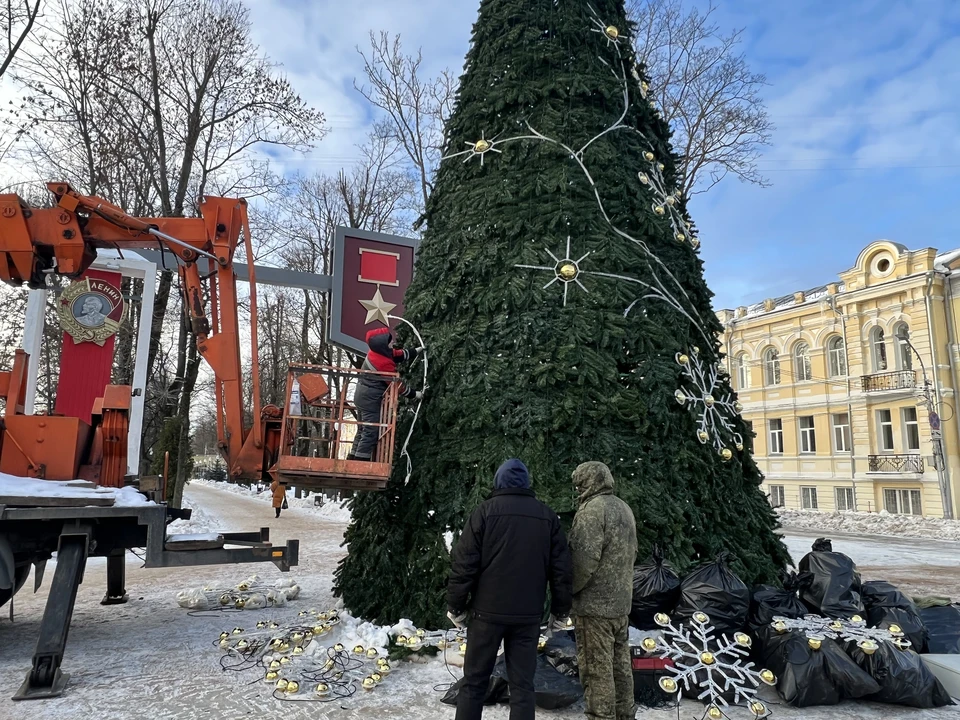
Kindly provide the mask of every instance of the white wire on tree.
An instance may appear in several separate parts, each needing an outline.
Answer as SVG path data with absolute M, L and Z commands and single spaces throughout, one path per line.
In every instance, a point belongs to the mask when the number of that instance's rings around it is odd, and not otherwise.
M 428 374 L 428 359 L 426 346 L 420 333 L 416 326 L 411 322 L 402 317 L 391 315 L 387 315 L 388 319 L 397 320 L 409 326 L 416 337 L 418 342 L 418 346 L 422 348 L 423 372 L 423 379 L 421 392 L 421 396 L 414 413 L 414 417 L 411 423 L 408 433 L 401 450 L 401 457 L 406 457 L 407 467 L 407 472 L 404 483 L 406 485 L 411 478 L 413 467 L 412 461 L 408 451 L 408 447 L 418 420 L 424 397 L 428 388 L 427 382 Z

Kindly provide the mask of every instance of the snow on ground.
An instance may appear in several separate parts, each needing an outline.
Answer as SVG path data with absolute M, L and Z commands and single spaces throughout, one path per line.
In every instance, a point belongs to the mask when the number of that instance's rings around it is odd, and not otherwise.
M 261 619 L 295 623 L 300 609 L 339 607 L 331 592 L 332 573 L 345 551 L 341 546 L 345 525 L 325 519 L 309 507 L 292 507 L 275 521 L 272 508 L 260 498 L 194 482 L 186 489 L 186 499 L 195 510 L 191 531 L 248 530 L 270 524 L 275 543 L 299 537 L 301 565 L 284 576 L 271 565 L 194 567 L 148 570 L 127 564 L 128 605 L 103 607 L 99 603 L 106 583 L 103 563 L 88 565 L 77 603 L 63 667 L 72 676 L 63 698 L 17 706 L 7 700 L 19 685 L 29 667 L 52 569 L 37 596 L 29 592 L 30 582 L 16 598 L 16 623 L 6 620 L 6 606 L 0 614 L 0 720 L 18 720 L 28 714 L 31 720 L 126 720 L 130 718 L 229 720 L 244 717 L 280 717 L 291 720 L 453 720 L 454 709 L 439 702 L 445 690 L 460 673 L 437 658 L 421 664 L 399 663 L 378 689 L 328 703 L 306 702 L 314 696 L 303 692 L 290 702 L 277 701 L 257 673 L 224 672 L 220 664 L 219 633 L 237 626 L 251 628 Z M 865 577 L 882 574 L 902 577 L 903 590 L 916 593 L 934 574 L 937 585 L 960 598 L 960 546 L 942 541 L 837 537 L 837 549 L 851 554 L 860 564 Z M 302 586 L 301 598 L 285 607 L 254 611 L 190 613 L 176 605 L 177 590 L 200 586 L 230 586 L 255 572 L 268 584 L 287 576 Z M 795 710 L 771 701 L 775 717 L 785 720 L 959 720 L 960 709 L 922 711 L 865 703 L 846 703 L 841 706 Z M 799 559 L 819 533 L 789 531 L 785 540 Z M 558 711 L 537 710 L 537 719 L 576 720 L 583 717 L 583 703 Z M 366 644 L 376 642 L 380 629 L 347 622 L 344 631 Z M 676 720 L 676 708 L 640 711 L 638 720 Z M 486 720 L 508 720 L 509 709 L 501 706 L 484 709 Z M 703 714 L 702 706 L 685 701 L 680 716 L 685 720 Z M 747 711 L 730 711 L 731 720 L 749 719 Z
M 346 500 L 327 499 L 322 506 L 317 506 L 315 500 L 317 493 L 305 493 L 305 497 L 295 498 L 295 491 L 291 488 L 286 493 L 288 504 L 291 508 L 299 508 L 307 510 L 325 520 L 340 523 L 349 523 L 351 519 L 351 513 L 345 506 Z M 255 485 L 249 487 L 226 482 L 215 482 L 199 479 L 193 479 L 190 484 L 208 487 L 255 499 L 272 504 L 272 493 L 268 485 L 259 490 Z
M 178 534 L 207 534 L 221 530 L 217 518 L 211 515 L 205 508 L 190 497 L 185 497 L 182 504 L 184 508 L 188 508 L 192 510 L 191 520 L 176 520 L 167 526 L 167 535 Z
M 862 535 L 880 535 L 960 541 L 960 521 L 909 515 L 890 514 L 886 510 L 877 513 L 855 512 L 827 512 L 777 509 L 781 524 L 786 528 L 815 530 L 827 533 L 838 532 Z

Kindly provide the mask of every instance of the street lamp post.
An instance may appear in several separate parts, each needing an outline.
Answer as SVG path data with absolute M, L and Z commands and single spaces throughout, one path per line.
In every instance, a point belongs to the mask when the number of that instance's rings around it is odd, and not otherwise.
M 921 355 L 909 340 L 909 331 L 903 326 L 897 334 L 898 341 L 910 350 L 918 358 L 923 376 L 923 389 L 919 396 L 922 400 L 922 404 L 927 410 L 933 448 L 934 465 L 937 472 L 941 495 L 943 510 L 945 519 L 953 519 L 952 492 L 946 473 L 944 448 L 942 430 L 940 417 L 937 411 L 934 388 L 929 378 Z

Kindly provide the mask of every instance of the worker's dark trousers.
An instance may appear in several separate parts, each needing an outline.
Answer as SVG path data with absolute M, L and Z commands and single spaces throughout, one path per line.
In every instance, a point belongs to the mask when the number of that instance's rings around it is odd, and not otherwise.
M 354 404 L 358 412 L 360 422 L 367 423 L 377 423 L 381 422 L 382 394 L 361 384 L 356 390 L 354 398 Z M 377 447 L 381 428 L 376 425 L 361 426 L 358 429 L 350 454 L 358 460 L 368 461 L 372 459 Z
M 503 641 L 510 696 L 510 720 L 535 720 L 535 699 L 534 684 L 540 628 L 538 624 L 528 625 L 505 625 L 487 622 L 475 617 L 469 622 L 463 682 L 458 696 L 456 720 L 480 720 L 484 701 L 489 685 L 490 677 L 495 665 L 500 645 Z

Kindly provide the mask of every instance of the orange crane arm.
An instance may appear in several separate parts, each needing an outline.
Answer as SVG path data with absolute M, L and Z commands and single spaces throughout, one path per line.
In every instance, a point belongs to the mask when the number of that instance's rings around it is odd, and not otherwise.
M 0 281 L 42 289 L 49 273 L 77 279 L 90 265 L 100 248 L 129 249 L 162 247 L 177 257 L 185 304 L 199 351 L 214 372 L 216 384 L 218 440 L 232 476 L 259 480 L 265 469 L 256 326 L 257 320 L 255 277 L 251 271 L 250 279 L 253 403 L 253 431 L 243 425 L 243 395 L 237 289 L 233 263 L 235 252 L 243 236 L 252 269 L 252 251 L 245 200 L 205 197 L 200 206 L 201 218 L 136 218 L 100 198 L 81 195 L 66 183 L 48 183 L 57 205 L 51 208 L 31 208 L 16 194 L 0 194 Z M 211 273 L 202 277 L 196 262 L 200 257 L 210 260 Z M 212 323 L 205 310 L 204 291 L 209 293 Z

